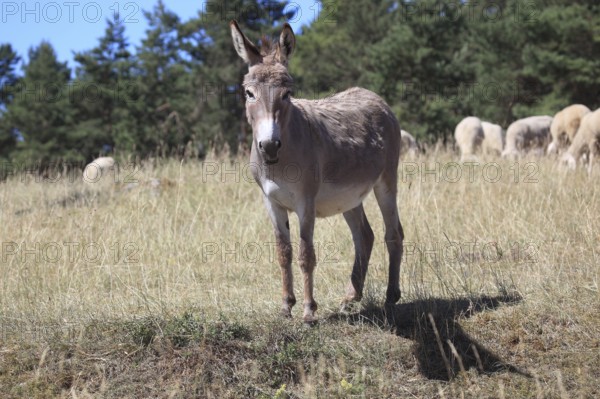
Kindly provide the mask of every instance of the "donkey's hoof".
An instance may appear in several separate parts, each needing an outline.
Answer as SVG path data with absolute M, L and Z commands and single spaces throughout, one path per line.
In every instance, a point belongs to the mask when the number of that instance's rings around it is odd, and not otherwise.
M 401 296 L 401 293 L 399 289 L 395 290 L 388 290 L 386 297 L 385 306 L 397 304 L 396 303 L 400 300 Z
M 340 312 L 343 314 L 348 314 L 354 311 L 358 308 L 360 302 L 355 300 L 351 300 L 345 299 L 340 305 Z
M 356 289 L 354 285 L 350 282 L 347 287 L 344 301 L 347 302 L 357 302 L 361 301 L 363 295 L 362 294 L 362 288 L 360 289 Z
M 292 317 L 291 310 L 289 309 L 281 309 L 280 315 L 284 318 L 286 318 L 291 319 Z
M 318 317 L 317 317 L 313 315 L 304 315 L 303 320 L 304 324 L 307 326 L 315 326 L 319 321 Z

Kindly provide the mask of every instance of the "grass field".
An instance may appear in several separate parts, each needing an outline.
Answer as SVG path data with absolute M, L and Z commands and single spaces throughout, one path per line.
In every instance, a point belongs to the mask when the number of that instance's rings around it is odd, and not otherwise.
M 205 163 L 164 161 L 134 169 L 122 163 L 116 182 L 84 184 L 80 176 L 55 178 L 48 182 L 30 175 L 17 175 L 0 184 L 0 238 L 2 245 L 0 268 L 0 394 L 1 398 L 97 397 L 110 398 L 187 397 L 365 398 L 591 398 L 600 396 L 600 170 L 567 172 L 548 159 L 512 161 L 489 160 L 485 167 L 453 164 L 456 154 L 432 151 L 426 157 L 401 164 L 398 201 L 406 237 L 401 276 L 402 299 L 392 312 L 382 311 L 387 272 L 382 220 L 372 194 L 364 205 L 376 237 L 363 302 L 347 313 L 338 312 L 355 256 L 350 233 L 341 216 L 318 220 L 314 237 L 318 261 L 315 280 L 320 322 L 314 327 L 303 326 L 300 306 L 294 307 L 292 320 L 279 318 L 281 284 L 272 231 L 257 185 L 250 180 L 246 159 L 209 158 Z M 296 295 L 301 298 L 300 268 L 295 264 Z M 290 218 L 293 239 L 298 237 L 298 220 Z M 151 178 L 161 179 L 159 188 L 152 188 Z

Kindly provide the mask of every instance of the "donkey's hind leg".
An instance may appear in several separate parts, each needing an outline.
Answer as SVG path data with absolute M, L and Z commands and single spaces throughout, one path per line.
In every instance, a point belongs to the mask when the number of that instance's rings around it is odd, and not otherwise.
M 368 268 L 368 264 L 373 246 L 374 239 L 374 235 L 365 214 L 362 203 L 360 205 L 344 213 L 344 217 L 351 231 L 355 249 L 355 258 L 350 281 L 347 288 L 344 304 L 361 300 L 363 293 L 364 283 Z
M 385 240 L 389 255 L 389 270 L 388 285 L 386 295 L 386 305 L 395 304 L 400 298 L 399 276 L 400 270 L 400 265 L 403 253 L 403 243 L 404 235 L 402 226 L 400 221 L 396 202 L 397 194 L 397 175 L 391 174 L 393 176 L 383 176 L 377 182 L 374 187 L 374 192 L 380 209 L 382 214 L 385 226 Z

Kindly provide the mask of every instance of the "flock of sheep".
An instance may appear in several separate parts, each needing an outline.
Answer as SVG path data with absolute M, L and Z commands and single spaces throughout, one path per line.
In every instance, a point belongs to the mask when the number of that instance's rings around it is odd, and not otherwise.
M 465 118 L 457 125 L 454 133 L 455 139 L 461 153 L 461 161 L 476 159 L 477 153 L 481 152 L 513 159 L 529 154 L 540 156 L 546 153 L 550 155 L 560 155 L 560 161 L 575 170 L 578 162 L 588 160 L 588 172 L 591 173 L 594 157 L 600 154 L 600 108 L 593 112 L 585 105 L 575 104 L 565 108 L 553 116 L 533 116 L 517 120 L 508 127 L 505 134 L 502 128 L 498 125 L 482 121 L 476 117 L 470 116 Z

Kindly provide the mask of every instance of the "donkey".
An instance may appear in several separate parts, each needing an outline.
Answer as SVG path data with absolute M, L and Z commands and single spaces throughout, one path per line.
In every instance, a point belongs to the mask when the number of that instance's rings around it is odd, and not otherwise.
M 303 321 L 310 324 L 316 321 L 317 304 L 313 296 L 314 272 L 316 260 L 313 242 L 315 219 L 342 213 L 351 231 L 355 249 L 355 258 L 350 280 L 343 304 L 361 300 L 370 257 L 374 241 L 374 235 L 365 214 L 362 203 L 369 192 L 373 190 L 384 219 L 386 243 L 389 255 L 389 274 L 385 305 L 395 304 L 400 298 L 399 276 L 404 234 L 397 207 L 397 177 L 401 140 L 401 131 L 397 120 L 388 105 L 376 94 L 361 88 L 352 88 L 322 100 L 292 99 L 293 80 L 288 72 L 288 62 L 295 48 L 295 36 L 289 24 L 284 25 L 277 44 L 263 38 L 260 50 L 244 35 L 236 21 L 231 21 L 230 25 L 235 51 L 250 66 L 244 80 L 246 114 L 253 133 L 250 159 L 252 174 L 263 193 L 264 203 L 274 228 L 278 258 L 282 273 L 283 291 L 282 313 L 289 318 L 296 299 L 293 291 L 292 258 L 288 212 L 296 212 L 300 227 L 299 261 L 304 281 L 304 304 Z

